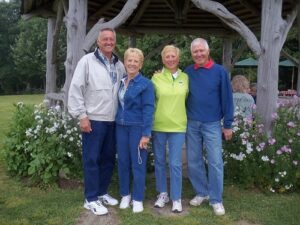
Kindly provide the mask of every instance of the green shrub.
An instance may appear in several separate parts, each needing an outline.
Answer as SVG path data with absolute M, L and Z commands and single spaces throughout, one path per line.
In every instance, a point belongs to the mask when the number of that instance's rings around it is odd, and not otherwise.
M 68 177 L 78 177 L 82 176 L 81 153 L 81 136 L 77 125 L 69 115 L 61 112 L 59 107 L 47 108 L 42 105 L 35 106 L 25 105 L 22 103 L 18 103 L 14 114 L 10 132 L 8 133 L 5 145 L 5 156 L 9 172 L 20 177 L 29 177 L 33 183 L 43 183 L 48 184 L 57 181 L 60 173 Z

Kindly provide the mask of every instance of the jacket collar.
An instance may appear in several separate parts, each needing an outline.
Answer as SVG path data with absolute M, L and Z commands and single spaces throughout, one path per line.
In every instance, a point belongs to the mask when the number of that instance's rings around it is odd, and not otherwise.
M 214 61 L 211 59 L 209 59 L 207 63 L 202 66 L 197 65 L 199 64 L 194 64 L 194 69 L 196 70 L 202 67 L 202 68 L 209 69 L 214 65 Z
M 141 76 L 141 73 L 139 73 L 131 80 L 134 82 L 138 82 L 141 78 L 142 74 Z M 127 75 L 123 77 L 122 80 L 124 83 L 127 78 L 128 80 L 128 75 L 126 74 Z
M 105 64 L 104 61 L 104 59 L 100 56 L 99 51 L 101 50 L 97 47 L 94 52 L 94 54 L 98 60 L 102 62 L 104 64 Z M 119 60 L 117 56 L 118 55 L 116 55 L 113 53 L 112 52 L 113 62 L 115 65 Z

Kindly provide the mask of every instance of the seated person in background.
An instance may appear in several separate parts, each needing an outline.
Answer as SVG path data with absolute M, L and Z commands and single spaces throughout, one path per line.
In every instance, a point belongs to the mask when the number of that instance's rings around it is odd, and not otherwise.
M 238 111 L 243 117 L 252 118 L 253 106 L 255 103 L 253 98 L 249 93 L 250 89 L 249 86 L 249 82 L 247 78 L 245 76 L 241 75 L 235 75 L 232 80 L 233 98 L 235 113 L 235 115 Z
M 257 88 L 257 84 L 256 83 L 252 83 L 250 86 L 250 94 L 253 98 L 256 105 Z

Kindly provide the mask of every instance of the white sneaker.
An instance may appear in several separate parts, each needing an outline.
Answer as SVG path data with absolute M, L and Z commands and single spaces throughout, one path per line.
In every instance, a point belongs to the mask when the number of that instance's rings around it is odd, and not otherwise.
M 181 199 L 175 201 L 173 201 L 172 212 L 177 213 L 178 213 L 182 212 L 182 208 Z
M 207 196 L 203 197 L 201 196 L 197 196 L 199 195 L 195 196 L 190 202 L 189 201 L 190 205 L 197 206 L 201 205 L 203 201 L 206 201 L 210 198 Z
M 88 202 L 86 199 L 84 203 L 84 208 L 85 208 L 92 211 L 95 215 L 104 215 L 108 213 L 108 211 L 106 207 L 102 205 L 101 201 L 97 200 L 98 201 L 94 201 Z
M 129 207 L 130 206 L 131 196 L 132 195 L 126 195 L 128 196 L 123 196 L 121 200 L 119 208 L 121 209 L 125 209 Z
M 137 201 L 133 200 L 132 202 L 133 206 L 133 213 L 139 213 L 143 211 L 144 210 L 143 206 L 143 202 L 141 201 Z
M 160 193 L 157 197 L 157 199 L 154 205 L 155 207 L 162 208 L 166 205 L 165 204 L 169 202 L 168 192 L 167 194 L 167 192 L 164 192 Z
M 214 203 L 216 204 L 211 204 L 212 207 L 215 214 L 216 215 L 220 216 L 225 214 L 225 210 L 223 204 L 221 203 Z
M 99 196 L 99 200 L 104 204 L 107 205 L 114 206 L 118 204 L 118 200 L 112 197 L 108 194 L 104 194 L 106 195 Z

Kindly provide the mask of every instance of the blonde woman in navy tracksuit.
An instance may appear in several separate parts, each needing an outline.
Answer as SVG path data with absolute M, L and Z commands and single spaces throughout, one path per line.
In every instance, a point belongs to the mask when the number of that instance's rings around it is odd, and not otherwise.
M 129 207 L 131 199 L 133 204 L 133 212 L 138 213 L 143 211 L 143 205 L 145 186 L 147 155 L 147 145 L 150 139 L 154 108 L 154 89 L 151 81 L 144 77 L 139 71 L 142 67 L 144 59 L 142 51 L 136 48 L 128 48 L 124 55 L 124 63 L 127 74 L 127 76 L 122 79 L 118 95 L 119 99 L 119 104 L 116 119 L 116 135 L 118 159 L 118 166 L 120 193 L 122 197 L 120 208 L 124 209 Z M 132 181 L 132 191 L 131 188 L 131 179 Z

